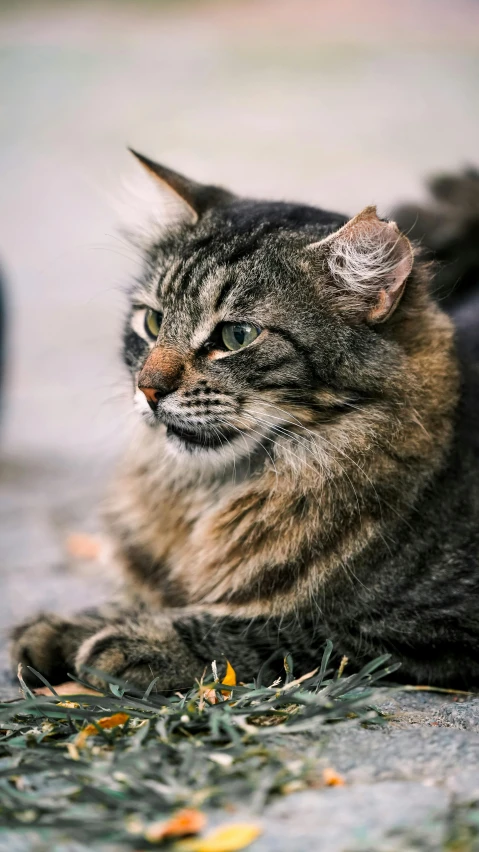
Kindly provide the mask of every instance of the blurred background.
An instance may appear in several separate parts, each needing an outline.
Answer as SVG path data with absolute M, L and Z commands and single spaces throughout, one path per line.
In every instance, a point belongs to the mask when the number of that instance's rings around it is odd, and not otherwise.
M 84 2 L 65 0 L 60 3 L 0 2 L 1 133 L 0 262 L 6 282 L 8 351 L 1 429 L 0 504 L 0 551 L 3 591 L 0 600 L 0 624 L 6 625 L 39 608 L 76 609 L 106 594 L 108 582 L 98 566 L 90 539 L 69 539 L 70 533 L 97 534 L 98 507 L 131 420 L 130 389 L 118 358 L 124 289 L 138 268 L 138 257 L 119 235 L 115 203 L 122 177 L 135 168 L 126 152 L 127 144 L 196 179 L 224 184 L 240 193 L 306 201 L 351 214 L 375 202 L 383 215 L 399 201 L 421 199 L 424 177 L 439 170 L 453 170 L 479 161 L 479 3 L 475 0 L 237 0 L 148 2 Z

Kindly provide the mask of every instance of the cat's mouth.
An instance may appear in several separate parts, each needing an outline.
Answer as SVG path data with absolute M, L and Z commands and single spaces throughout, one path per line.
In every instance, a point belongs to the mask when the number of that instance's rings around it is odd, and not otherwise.
M 215 430 L 215 433 L 209 432 L 202 430 L 196 430 L 188 429 L 174 425 L 167 424 L 166 431 L 167 437 L 181 442 L 184 447 L 213 448 L 219 447 L 229 440 L 230 436 L 223 431 Z

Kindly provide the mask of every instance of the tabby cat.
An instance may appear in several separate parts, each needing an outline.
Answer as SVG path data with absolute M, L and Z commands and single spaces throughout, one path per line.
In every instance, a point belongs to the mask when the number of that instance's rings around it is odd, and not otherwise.
M 54 683 L 90 667 L 143 687 L 156 678 L 159 691 L 189 686 L 213 660 L 230 660 L 242 681 L 251 679 L 265 660 L 290 652 L 300 674 L 316 666 L 327 638 L 354 668 L 382 653 L 390 653 L 405 680 L 446 686 L 479 684 L 479 517 L 478 372 L 451 321 L 430 294 L 431 269 L 394 223 L 379 219 L 373 206 L 350 218 L 309 206 L 244 199 L 216 187 L 203 186 L 136 154 L 162 193 L 170 199 L 174 215 L 148 240 L 142 279 L 132 287 L 124 337 L 124 359 L 130 371 L 140 424 L 116 484 L 106 518 L 125 579 L 125 597 L 110 607 L 69 618 L 44 613 L 13 631 L 12 661 L 34 666 Z

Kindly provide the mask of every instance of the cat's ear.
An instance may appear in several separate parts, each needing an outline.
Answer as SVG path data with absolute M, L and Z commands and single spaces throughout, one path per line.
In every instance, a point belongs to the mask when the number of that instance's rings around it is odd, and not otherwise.
M 409 240 L 401 233 L 394 222 L 384 222 L 378 218 L 375 207 L 367 207 L 338 230 L 323 240 L 308 247 L 310 251 L 318 252 L 325 261 L 338 291 L 338 297 L 344 305 L 367 321 L 373 323 L 384 322 L 392 315 L 404 292 L 406 281 L 413 267 L 413 252 Z
M 159 164 L 130 148 L 128 149 L 135 157 L 154 181 L 161 194 L 166 205 L 170 210 L 172 221 L 195 224 L 202 215 L 209 209 L 233 197 L 230 193 L 218 187 L 203 185 L 191 180 L 176 172 Z

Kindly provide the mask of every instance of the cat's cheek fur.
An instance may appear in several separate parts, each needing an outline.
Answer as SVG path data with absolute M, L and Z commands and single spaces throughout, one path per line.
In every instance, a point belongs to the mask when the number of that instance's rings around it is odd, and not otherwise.
M 133 404 L 135 411 L 146 424 L 152 427 L 159 425 L 154 414 L 148 404 L 145 395 L 137 387 L 134 394 L 133 400 Z
M 240 432 L 231 439 L 226 439 L 218 446 L 212 447 L 197 445 L 186 445 L 185 442 L 173 435 L 169 436 L 165 435 L 165 427 L 150 408 L 143 392 L 137 387 L 134 394 L 133 403 L 135 411 L 143 423 L 151 429 L 158 430 L 161 435 L 162 453 L 177 460 L 179 464 L 196 464 L 199 469 L 203 468 L 211 470 L 218 468 L 224 469 L 234 465 L 243 458 L 248 457 L 253 453 L 262 436 L 258 433 L 248 435 Z M 181 414 L 181 411 L 171 410 L 169 414 Z

